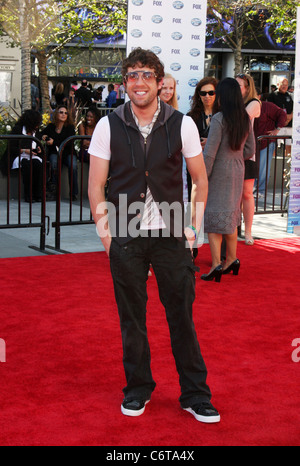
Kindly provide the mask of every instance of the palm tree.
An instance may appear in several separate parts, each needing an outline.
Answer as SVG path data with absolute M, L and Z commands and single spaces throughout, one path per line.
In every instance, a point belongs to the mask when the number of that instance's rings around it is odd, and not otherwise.
M 26 16 L 26 0 L 19 0 L 20 24 L 20 37 L 21 59 L 21 67 L 22 71 L 21 78 L 21 103 L 23 112 L 28 109 L 31 109 L 31 50 L 30 43 L 28 22 Z

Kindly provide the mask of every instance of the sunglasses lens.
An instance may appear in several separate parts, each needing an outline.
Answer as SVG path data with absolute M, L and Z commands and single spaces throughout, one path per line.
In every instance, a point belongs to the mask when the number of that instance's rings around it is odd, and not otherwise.
M 208 94 L 209 96 L 213 96 L 215 95 L 215 91 L 207 91 L 209 92 L 204 91 L 200 91 L 200 96 L 203 97 L 204 97 Z
M 138 80 L 138 73 L 136 72 L 130 72 L 132 73 L 127 73 L 127 75 L 126 76 L 128 81 L 133 81 Z
M 145 80 L 149 80 L 153 78 L 154 76 L 155 78 L 155 74 L 152 72 L 143 72 L 142 74 L 142 78 Z
M 142 78 L 142 79 L 146 81 L 156 77 L 156 75 L 154 72 L 148 71 L 138 71 L 134 72 L 130 72 L 126 74 L 126 77 L 127 81 L 137 81 L 139 78 L 139 74 L 141 74 Z

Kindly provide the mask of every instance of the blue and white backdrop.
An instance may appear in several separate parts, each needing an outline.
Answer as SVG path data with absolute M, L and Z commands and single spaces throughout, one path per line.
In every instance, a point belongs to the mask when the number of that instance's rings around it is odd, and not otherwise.
M 128 0 L 127 56 L 136 46 L 152 50 L 158 56 L 165 66 L 165 72 L 172 74 L 177 83 L 179 110 L 186 114 L 190 108 L 190 99 L 194 95 L 195 87 L 200 79 L 204 76 L 205 43 L 206 21 L 207 0 Z
M 296 64 L 295 69 L 294 92 L 293 126 L 293 135 L 292 154 L 291 171 L 288 218 L 288 233 L 295 233 L 300 235 L 300 6 L 297 9 L 297 23 L 296 46 Z

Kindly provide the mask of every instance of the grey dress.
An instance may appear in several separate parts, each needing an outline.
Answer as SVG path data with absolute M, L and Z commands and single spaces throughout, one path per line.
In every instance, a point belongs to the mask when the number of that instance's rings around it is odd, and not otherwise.
M 204 229 L 206 233 L 232 234 L 240 224 L 241 216 L 241 204 L 243 188 L 245 165 L 244 160 L 252 157 L 255 150 L 255 141 L 251 123 L 249 125 L 249 133 L 240 150 L 234 151 L 230 148 L 226 131 L 224 124 L 222 113 L 217 113 L 211 120 L 210 130 L 204 151 L 204 158 L 209 182 L 208 197 L 204 219 Z

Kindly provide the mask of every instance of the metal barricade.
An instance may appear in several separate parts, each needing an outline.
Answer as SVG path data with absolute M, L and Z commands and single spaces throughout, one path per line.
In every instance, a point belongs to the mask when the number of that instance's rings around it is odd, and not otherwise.
M 73 191 L 74 193 L 73 180 L 74 156 L 76 156 L 76 152 L 74 146 L 74 141 L 86 139 L 91 139 L 91 136 L 82 135 L 84 136 L 75 135 L 68 138 L 62 143 L 59 149 L 58 159 L 58 163 L 56 199 L 56 218 L 52 225 L 55 229 L 55 245 L 54 249 L 58 251 L 60 250 L 61 238 L 61 227 L 66 226 L 94 224 L 88 201 L 86 206 L 84 206 L 84 191 L 83 187 L 84 185 L 83 181 L 85 164 L 82 156 L 82 160 L 78 159 L 80 163 L 80 173 L 79 196 L 79 200 L 74 200 Z M 62 221 L 61 215 L 62 185 L 62 157 L 65 147 L 72 142 L 72 149 L 70 154 L 69 183 L 69 199 L 68 218 L 65 217 Z
M 264 136 L 257 137 L 256 142 L 256 154 L 258 177 L 256 182 L 255 201 L 255 214 L 262 214 L 281 213 L 282 215 L 287 212 L 287 207 L 289 195 L 289 173 L 291 157 L 288 147 L 287 141 L 291 140 L 291 136 Z M 268 141 L 275 141 L 275 150 L 272 159 L 269 150 L 269 143 L 267 147 L 266 160 L 266 168 L 264 172 L 265 180 L 265 185 L 263 193 L 259 193 L 258 187 L 260 182 L 259 174 L 261 143 L 267 140 Z M 271 168 L 272 170 L 268 181 L 268 173 Z M 271 160 L 272 167 L 269 165 L 269 160 Z M 279 142 L 281 142 L 280 147 Z
M 256 205 L 255 214 L 283 213 L 287 212 L 288 186 L 288 170 L 290 157 L 286 155 L 286 140 L 291 139 L 291 136 L 262 136 L 257 139 L 257 164 L 259 168 L 259 157 L 261 141 L 267 139 L 284 141 L 280 149 L 276 144 L 272 179 L 270 176 L 269 185 L 266 182 L 265 194 L 263 199 L 259 198 L 258 191 L 255 196 L 255 203 Z M 60 251 L 61 227 L 68 226 L 94 224 L 88 201 L 86 206 L 83 205 L 84 197 L 83 181 L 84 165 L 83 160 L 81 163 L 79 178 L 80 182 L 79 191 L 79 200 L 74 202 L 72 197 L 73 189 L 73 179 L 70 175 L 70 189 L 68 214 L 61 215 L 61 196 L 62 188 L 61 184 L 62 180 L 61 172 L 62 168 L 62 153 L 67 144 L 76 140 L 91 139 L 91 136 L 80 136 L 76 135 L 70 137 L 62 143 L 59 149 L 58 162 L 57 184 L 56 207 L 56 218 L 52 225 L 55 229 L 55 250 Z M 70 173 L 73 173 L 73 156 L 76 153 L 72 144 Z M 76 212 L 73 211 L 76 206 Z M 267 164 L 267 172 L 268 170 L 268 162 Z
M 56 192 L 55 219 L 51 226 L 55 229 L 55 246 L 45 246 L 46 230 L 46 199 L 47 167 L 45 149 L 41 141 L 31 136 L 15 135 L 0 135 L 0 139 L 17 140 L 21 150 L 21 141 L 28 139 L 34 141 L 42 149 L 41 156 L 43 162 L 42 177 L 42 195 L 39 221 L 34 221 L 33 214 L 32 171 L 32 148 L 30 152 L 30 191 L 28 211 L 25 217 L 24 211 L 26 207 L 22 201 L 22 169 L 11 170 L 12 159 L 13 155 L 8 144 L 7 161 L 8 173 L 6 191 L 6 201 L 1 201 L 0 218 L 0 229 L 21 228 L 40 228 L 40 250 L 45 252 L 45 247 L 61 252 L 61 228 L 66 226 L 85 225 L 94 223 L 89 205 L 87 183 L 89 165 L 78 157 L 73 142 L 91 138 L 91 136 L 74 135 L 65 140 L 59 148 Z M 259 197 L 258 190 L 255 196 L 255 214 L 286 213 L 289 193 L 289 174 L 290 154 L 286 154 L 287 140 L 292 138 L 288 136 L 260 136 L 257 140 L 257 161 L 259 167 L 259 158 L 261 142 L 267 140 L 283 141 L 280 147 L 276 143 L 272 166 L 272 173 L 268 183 L 266 183 L 263 197 Z M 64 209 L 62 213 L 62 168 L 63 160 L 62 155 L 65 148 L 70 142 L 72 147 L 70 152 L 69 179 L 69 198 L 67 203 L 64 202 Z M 73 183 L 73 171 L 75 159 L 79 170 L 78 176 L 79 196 L 75 201 L 73 194 L 74 190 Z M 12 201 L 11 197 L 12 177 L 15 186 L 17 182 L 17 193 L 16 200 Z M 12 217 L 10 209 L 12 202 L 17 213 Z M 267 174 L 269 166 L 267 160 L 266 167 Z M 21 167 L 21 156 L 19 156 L 19 164 Z M 34 213 L 36 217 L 36 207 Z
M 47 178 L 46 171 L 46 157 L 44 147 L 41 141 L 33 136 L 19 135 L 0 135 L 0 140 L 8 140 L 7 149 L 7 161 L 6 200 L 1 201 L 0 222 L 0 229 L 33 228 L 40 228 L 40 245 L 39 250 L 45 251 L 46 223 L 46 182 Z M 28 140 L 36 143 L 37 146 L 41 148 L 41 153 L 37 154 L 42 160 L 42 189 L 40 203 L 41 201 L 41 209 L 38 215 L 39 221 L 35 221 L 36 211 L 33 213 L 33 204 L 35 200 L 33 196 L 33 154 L 32 143 L 30 146 L 29 163 L 30 161 L 29 172 L 29 187 L 28 212 L 26 212 L 25 206 L 22 200 L 22 182 L 21 141 Z M 18 140 L 18 157 L 11 153 L 11 146 L 8 141 Z M 12 184 L 17 181 L 16 200 L 11 200 L 11 192 Z M 11 168 L 14 159 L 18 159 L 18 168 L 14 169 Z M 13 216 L 12 212 L 12 208 L 17 211 Z

